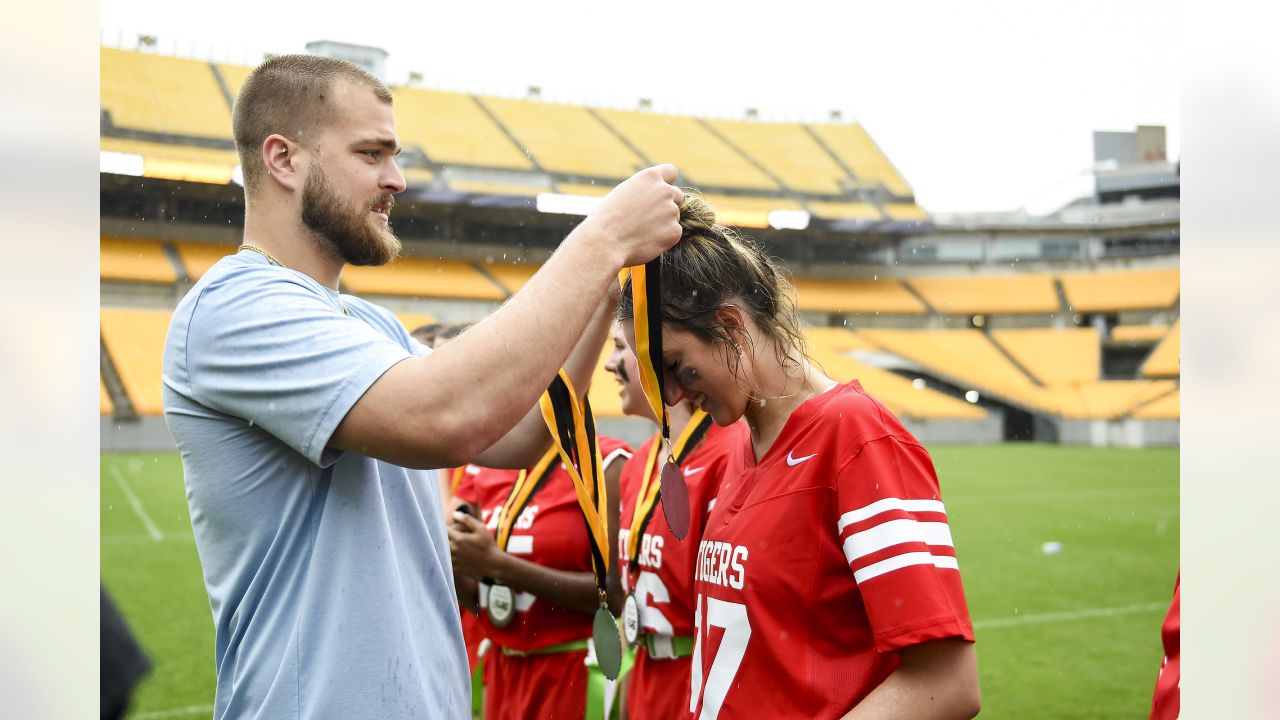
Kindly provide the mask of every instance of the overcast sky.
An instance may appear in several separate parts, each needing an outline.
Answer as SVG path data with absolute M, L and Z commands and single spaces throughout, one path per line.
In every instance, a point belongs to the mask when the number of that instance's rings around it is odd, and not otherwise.
M 412 69 L 423 73 L 427 87 L 520 96 L 530 84 L 542 87 L 544 99 L 631 108 L 640 97 L 652 98 L 655 110 L 741 118 L 746 107 L 759 107 L 761 119 L 818 121 L 835 108 L 863 124 L 915 189 L 918 202 L 931 212 L 1045 209 L 1071 197 L 1092 163 L 1092 130 L 1131 130 L 1138 124 L 1166 125 L 1170 156 L 1176 160 L 1179 147 L 1179 101 L 1176 5 L 1152 1 L 998 0 L 939 2 L 746 2 L 618 3 L 559 0 L 541 3 L 480 1 L 314 4 L 301 13 L 259 0 L 220 0 L 216 3 L 175 3 L 170 0 L 100 0 L 102 40 L 111 46 L 144 33 L 158 36 L 160 52 L 249 63 L 260 61 L 262 53 L 300 51 L 310 40 L 327 39 L 377 46 L 389 51 L 388 81 L 401 83 Z

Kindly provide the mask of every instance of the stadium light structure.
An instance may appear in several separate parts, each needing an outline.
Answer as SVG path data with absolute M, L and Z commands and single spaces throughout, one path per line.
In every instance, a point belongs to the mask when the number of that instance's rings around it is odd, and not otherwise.
M 100 154 L 100 173 L 133 176 L 142 176 L 144 172 L 144 158 L 138 154 L 103 151 Z
M 922 378 L 917 377 L 912 381 L 912 385 L 914 389 L 918 390 L 922 390 L 926 388 L 926 381 Z
M 797 230 L 803 230 L 807 228 L 810 222 L 811 216 L 807 211 L 783 210 L 775 210 L 768 213 L 768 223 L 772 228 L 780 230 L 788 229 Z
M 554 193 L 539 193 L 536 197 L 536 207 L 539 212 L 551 214 L 587 215 L 600 203 L 603 198 L 577 195 Z
M 965 393 L 965 400 L 972 404 L 976 404 L 980 397 L 979 392 L 975 390 L 970 390 Z

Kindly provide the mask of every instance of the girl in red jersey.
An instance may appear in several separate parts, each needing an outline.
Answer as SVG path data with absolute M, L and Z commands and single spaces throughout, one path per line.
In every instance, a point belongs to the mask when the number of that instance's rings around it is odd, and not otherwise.
M 645 442 L 623 468 L 620 486 L 620 524 L 617 541 L 618 575 L 624 600 L 624 634 L 630 612 L 637 622 L 627 640 L 636 649 L 635 661 L 624 694 L 627 720 L 663 720 L 685 716 L 689 692 L 694 623 L 693 562 L 709 508 L 714 501 L 729 449 L 745 441 L 746 429 L 741 422 L 725 428 L 714 425 L 707 414 L 682 401 L 669 411 L 671 438 L 688 487 L 690 520 L 688 536 L 681 540 L 675 537 L 663 518 L 659 500 L 649 489 L 658 481 L 658 433 Z M 655 419 L 641 387 L 636 356 L 627 348 L 620 324 L 614 329 L 614 348 L 604 367 L 617 376 L 624 414 Z
M 808 361 L 783 271 L 758 246 L 716 223 L 712 211 L 698 198 L 688 197 L 681 210 L 683 238 L 661 258 L 662 357 L 667 405 L 690 400 L 723 427 L 745 418 L 751 432 L 731 456 L 695 558 L 695 642 L 688 711 L 700 718 L 945 718 L 974 716 L 980 704 L 972 630 L 937 478 L 927 452 L 885 407 L 867 395 L 856 381 L 838 385 Z M 628 343 L 635 348 L 629 287 L 623 289 L 618 317 L 627 324 Z
M 586 530 L 573 485 L 554 448 L 530 471 L 482 469 L 459 489 L 458 499 L 473 500 L 472 515 L 455 512 L 449 534 L 459 599 L 478 619 L 492 645 L 485 655 L 484 717 L 499 720 L 558 718 L 573 720 L 598 716 L 604 706 L 588 715 L 588 675 L 586 663 L 594 613 L 599 606 Z M 609 496 L 617 498 L 619 474 L 630 453 L 625 443 L 602 435 L 598 437 Z M 521 476 L 535 488 L 521 508 L 513 508 L 505 550 L 498 547 L 493 534 L 499 529 L 499 514 Z M 616 532 L 617 516 L 610 512 L 610 536 Z

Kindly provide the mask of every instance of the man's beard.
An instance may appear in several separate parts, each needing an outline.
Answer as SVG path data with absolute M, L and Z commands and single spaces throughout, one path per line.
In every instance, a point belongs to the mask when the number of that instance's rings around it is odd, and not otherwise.
M 379 266 L 395 260 L 402 245 L 388 225 L 380 228 L 370 215 L 372 207 L 385 202 L 391 197 L 384 194 L 362 208 L 344 201 L 336 192 L 319 166 L 314 164 L 303 187 L 301 220 L 321 245 L 323 250 L 339 258 L 347 264 L 359 266 Z

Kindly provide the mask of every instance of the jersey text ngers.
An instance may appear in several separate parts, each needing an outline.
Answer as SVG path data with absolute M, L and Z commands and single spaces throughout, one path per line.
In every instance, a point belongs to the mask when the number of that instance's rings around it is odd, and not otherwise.
M 638 554 L 637 565 L 644 568 L 657 569 L 662 567 L 662 551 L 665 539 L 659 535 L 652 535 L 646 532 L 642 536 L 641 546 Z M 619 555 L 625 557 L 628 552 L 630 530 L 622 527 L 618 532 Z
M 745 569 L 744 565 L 748 558 L 748 551 L 746 547 L 718 541 L 702 541 L 699 546 L 696 568 L 696 579 L 741 591 L 745 578 Z

